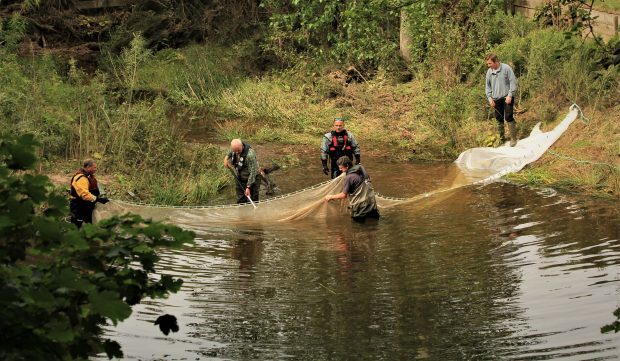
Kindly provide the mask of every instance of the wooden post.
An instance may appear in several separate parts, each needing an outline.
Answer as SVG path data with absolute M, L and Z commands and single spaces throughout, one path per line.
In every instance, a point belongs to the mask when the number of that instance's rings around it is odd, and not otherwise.
M 614 16 L 613 25 L 615 35 L 616 34 L 618 34 L 619 30 L 619 18 L 616 14 L 616 16 Z

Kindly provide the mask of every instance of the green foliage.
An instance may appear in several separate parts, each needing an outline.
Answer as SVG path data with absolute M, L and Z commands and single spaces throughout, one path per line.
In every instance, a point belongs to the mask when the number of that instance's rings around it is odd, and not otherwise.
M 15 13 L 8 17 L 0 19 L 0 50 L 9 53 L 16 51 L 17 46 L 24 36 L 28 27 L 27 19 L 17 13 Z
M 145 87 L 158 81 L 164 89 L 180 88 L 190 80 L 192 71 L 197 74 L 203 63 L 197 60 L 205 53 L 198 46 L 179 53 L 188 55 L 190 65 L 183 65 L 184 72 L 176 78 L 159 76 L 164 73 L 155 71 L 163 54 L 154 55 L 146 48 L 142 38 L 137 35 L 130 48 L 126 49 L 118 56 L 107 56 L 109 73 L 99 72 L 89 79 L 77 66 L 75 61 L 69 61 L 66 67 L 52 56 L 34 57 L 24 61 L 10 54 L 0 54 L 0 80 L 4 84 L 0 96 L 0 132 L 7 134 L 33 133 L 41 144 L 38 151 L 43 158 L 53 162 L 59 159 L 80 159 L 97 156 L 100 164 L 107 172 L 118 172 L 126 175 L 133 190 L 143 197 L 155 194 L 150 187 L 175 194 L 175 197 L 164 197 L 168 204 L 195 204 L 190 201 L 203 202 L 223 187 L 220 165 L 224 152 L 202 144 L 191 148 L 183 139 L 188 127 L 170 116 L 177 101 L 163 93 L 151 99 L 143 99 Z M 187 179 L 183 188 L 177 188 L 179 179 Z M 177 74 L 176 68 L 165 68 L 169 74 Z M 198 174 L 203 174 L 198 182 L 189 182 Z M 175 189 L 165 190 L 166 186 Z
M 86 224 L 80 230 L 62 220 L 67 214 L 66 201 L 63 196 L 54 193 L 46 177 L 31 175 L 29 171 L 33 168 L 36 161 L 34 150 L 36 143 L 30 134 L 19 137 L 3 137 L 0 141 L 0 295 L 0 326 L 3 331 L 0 337 L 0 358 L 4 360 L 51 360 L 84 359 L 104 351 L 111 357 L 122 357 L 120 346 L 116 342 L 100 337 L 107 320 L 114 324 L 127 318 L 131 313 L 130 306 L 140 302 L 144 297 L 160 298 L 180 289 L 182 281 L 166 275 L 156 278 L 155 265 L 158 259 L 156 247 L 179 247 L 193 240 L 193 234 L 176 227 L 144 220 L 138 216 L 128 215 L 103 221 L 97 225 Z
M 139 70 L 140 87 L 145 90 L 166 95 L 169 101 L 176 104 L 194 107 L 212 107 L 223 92 L 228 91 L 236 86 L 237 80 L 235 65 L 236 61 L 230 49 L 214 46 L 194 45 L 181 50 L 175 50 L 169 49 L 158 52 L 152 60 L 145 63 Z
M 249 33 L 254 33 L 256 25 L 261 17 L 257 1 L 214 0 L 210 1 L 196 0 L 175 1 L 171 0 L 161 0 L 157 1 L 139 1 L 134 4 L 131 9 L 119 22 L 119 26 L 115 28 L 111 41 L 107 45 L 108 49 L 115 53 L 121 49 L 127 47 L 132 40 L 135 33 L 141 33 L 145 35 L 146 46 L 150 49 L 179 48 L 198 42 L 204 42 L 210 35 L 217 34 L 223 43 L 242 37 Z
M 613 41 L 608 45 L 609 49 L 590 43 L 581 44 L 574 38 L 567 38 L 561 33 L 552 29 L 533 31 L 525 37 L 511 39 L 496 47 L 495 51 L 503 62 L 513 65 L 519 80 L 520 99 L 532 98 L 538 94 L 558 94 L 569 101 L 584 104 L 594 103 L 600 101 L 599 105 L 604 105 L 613 100 L 619 79 L 619 71 L 617 66 L 611 65 L 615 61 L 608 58 L 608 54 L 613 51 Z
M 506 176 L 507 179 L 513 180 L 536 186 L 546 186 L 553 183 L 557 181 L 555 176 L 551 170 L 547 168 L 529 168 L 516 173 L 512 173 Z
M 449 73 L 442 74 L 449 77 L 448 81 L 457 81 L 464 80 L 468 74 L 478 66 L 480 57 L 488 50 L 489 46 L 502 42 L 506 38 L 512 36 L 505 24 L 520 24 L 502 13 L 504 6 L 504 1 L 475 2 L 463 0 L 456 1 L 438 0 L 424 0 L 415 2 L 403 9 L 406 30 L 411 39 L 410 52 L 412 59 L 410 66 L 415 70 L 424 72 L 440 68 L 449 69 Z
M 620 332 L 620 308 L 617 308 L 613 313 L 614 316 L 616 316 L 616 320 L 612 323 L 601 327 L 601 333 L 607 333 L 612 331 L 616 333 Z
M 164 170 L 157 172 L 146 172 L 138 178 L 135 188 L 136 192 L 156 204 L 185 205 L 203 205 L 209 202 L 212 197 L 231 182 L 230 175 L 226 169 L 220 165 L 225 153 L 218 147 L 211 145 L 203 145 L 195 144 L 190 147 L 184 157 L 187 161 L 183 168 L 183 172 L 172 172 Z
M 301 54 L 343 62 L 360 67 L 363 71 L 376 69 L 379 64 L 387 64 L 397 57 L 399 25 L 399 13 L 394 1 L 386 0 L 340 1 L 334 0 L 308 2 L 292 0 L 268 0 L 260 4 L 270 13 L 268 33 L 265 48 L 286 64 L 294 64 Z
M 534 20 L 546 26 L 549 26 L 559 30 L 565 31 L 567 36 L 581 36 L 585 29 L 590 28 L 596 17 L 592 15 L 593 2 L 588 2 L 581 0 L 553 0 L 545 2 L 542 6 L 537 9 Z M 585 34 L 588 35 L 590 31 Z

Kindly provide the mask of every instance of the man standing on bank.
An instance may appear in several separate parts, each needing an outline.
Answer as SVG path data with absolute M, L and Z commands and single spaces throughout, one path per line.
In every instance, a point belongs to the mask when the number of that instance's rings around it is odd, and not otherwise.
M 323 135 L 320 150 L 321 148 L 321 160 L 324 174 L 326 175 L 330 174 L 332 179 L 338 176 L 342 173 L 338 168 L 337 161 L 340 157 L 345 156 L 352 160 L 354 156 L 356 160 L 356 164 L 359 164 L 361 159 L 360 148 L 352 133 L 351 133 L 345 129 L 344 117 L 335 117 L 333 124 L 333 130 Z M 330 160 L 331 169 L 327 169 L 328 157 Z
M 100 197 L 100 192 L 96 178 L 94 176 L 97 170 L 97 163 L 92 159 L 86 159 L 83 163 L 83 167 L 72 176 L 70 183 L 70 200 L 71 222 L 79 228 L 85 223 L 92 223 L 92 214 L 97 202 L 104 204 L 108 202 L 108 198 Z
M 516 77 L 512 69 L 509 65 L 499 62 L 497 55 L 493 54 L 489 54 L 486 58 L 486 62 L 488 69 L 486 75 L 485 89 L 487 98 L 492 109 L 494 109 L 495 117 L 498 123 L 498 130 L 501 143 L 504 144 L 506 140 L 504 133 L 504 120 L 508 123 L 510 134 L 510 146 L 513 147 L 517 144 L 516 124 L 513 116 L 514 98 L 517 88 L 517 82 Z
M 337 164 L 341 172 L 346 174 L 342 191 L 338 194 L 326 195 L 323 199 L 328 202 L 335 199 L 349 199 L 349 209 L 353 220 L 362 224 L 368 218 L 373 218 L 378 219 L 380 216 L 377 207 L 374 190 L 372 186 L 368 175 L 361 164 L 353 165 L 351 159 L 346 156 L 337 159 Z
M 256 154 L 249 144 L 244 143 L 239 139 L 233 139 L 231 142 L 231 151 L 224 157 L 224 166 L 232 170 L 236 181 L 236 186 L 237 204 L 248 203 L 250 199 L 255 202 L 259 200 L 260 179 L 257 177 L 259 168 Z

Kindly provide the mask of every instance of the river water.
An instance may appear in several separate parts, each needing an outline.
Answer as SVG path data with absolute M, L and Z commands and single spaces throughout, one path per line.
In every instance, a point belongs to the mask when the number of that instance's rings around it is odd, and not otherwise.
M 482 187 L 465 187 L 433 200 L 424 200 L 386 210 L 379 221 L 353 225 L 347 217 L 247 228 L 228 226 L 194 229 L 199 234 L 195 244 L 179 250 L 161 250 L 160 272 L 184 278 L 183 290 L 164 300 L 148 300 L 134 307 L 133 316 L 107 333 L 122 344 L 126 359 L 153 360 L 408 360 L 616 360 L 620 359 L 620 334 L 601 334 L 600 327 L 614 321 L 613 311 L 620 305 L 620 230 L 618 203 L 563 195 L 549 189 L 533 189 L 506 183 L 496 183 Z M 383 164 L 369 158 L 367 165 L 376 190 L 383 195 L 407 197 L 449 185 L 452 164 Z M 294 169 L 278 171 L 272 178 L 285 193 L 326 180 L 314 160 L 304 173 Z M 163 312 L 177 316 L 181 330 L 166 337 L 151 323 Z

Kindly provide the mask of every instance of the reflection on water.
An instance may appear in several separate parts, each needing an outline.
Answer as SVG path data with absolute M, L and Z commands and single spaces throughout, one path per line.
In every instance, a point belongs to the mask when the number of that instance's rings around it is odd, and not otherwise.
M 467 360 L 620 359 L 620 334 L 600 334 L 600 327 L 613 321 L 612 311 L 620 305 L 620 242 L 617 204 L 571 199 L 548 190 L 535 190 L 499 183 L 479 188 L 471 187 L 454 191 L 439 201 L 427 200 L 388 209 L 377 223 L 359 225 L 341 217 L 254 229 L 200 229 L 197 243 L 183 250 L 163 250 L 160 270 L 186 280 L 181 292 L 165 300 L 150 301 L 135 307 L 133 317 L 109 332 L 122 345 L 127 359 L 326 360 Z M 431 190 L 431 184 L 416 179 L 416 175 L 435 172 L 436 186 L 449 185 L 452 180 L 438 177 L 449 166 L 433 165 L 431 169 L 418 166 L 409 177 L 387 178 L 395 170 L 383 168 L 372 173 L 376 189 L 389 195 L 406 196 Z M 151 322 L 162 312 L 177 315 L 181 331 L 165 338 Z

